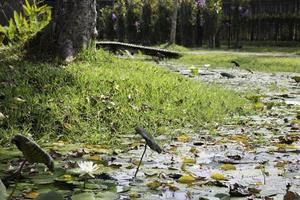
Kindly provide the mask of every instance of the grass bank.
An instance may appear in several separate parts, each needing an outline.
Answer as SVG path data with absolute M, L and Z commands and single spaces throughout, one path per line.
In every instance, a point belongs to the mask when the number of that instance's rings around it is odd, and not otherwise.
M 77 61 L 67 66 L 55 64 L 36 62 L 25 60 L 17 54 L 0 53 L 0 111 L 3 115 L 0 120 L 0 144 L 5 144 L 13 134 L 20 132 L 33 135 L 37 139 L 43 141 L 63 139 L 92 143 L 100 143 L 113 144 L 115 138 L 122 134 L 133 133 L 133 128 L 138 125 L 159 133 L 167 133 L 176 128 L 191 127 L 195 129 L 201 128 L 204 124 L 223 120 L 227 116 L 240 110 L 246 102 L 233 92 L 199 83 L 183 77 L 166 69 L 160 68 L 138 61 L 121 60 L 103 51 L 87 52 L 78 57 Z
M 250 69 L 254 71 L 277 72 L 300 72 L 300 58 L 296 57 L 277 57 L 267 56 L 245 55 L 241 55 L 233 53 L 221 53 L 211 52 L 213 53 L 201 54 L 184 54 L 184 56 L 178 60 L 174 60 L 174 62 L 193 65 L 201 67 L 205 64 L 209 64 L 213 67 L 218 68 L 231 68 L 235 66 L 231 62 L 232 60 L 236 61 L 240 64 L 241 68 L 245 68 Z

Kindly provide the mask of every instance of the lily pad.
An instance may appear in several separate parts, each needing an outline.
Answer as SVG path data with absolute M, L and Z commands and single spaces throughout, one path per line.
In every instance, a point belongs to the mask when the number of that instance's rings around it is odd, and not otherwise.
M 45 194 L 41 194 L 34 200 L 62 200 L 64 199 L 62 195 L 56 192 L 55 192 L 51 191 L 53 192 L 43 193 Z
M 72 200 L 95 200 L 95 196 L 94 194 L 89 192 L 84 192 L 86 193 L 77 194 L 72 196 Z

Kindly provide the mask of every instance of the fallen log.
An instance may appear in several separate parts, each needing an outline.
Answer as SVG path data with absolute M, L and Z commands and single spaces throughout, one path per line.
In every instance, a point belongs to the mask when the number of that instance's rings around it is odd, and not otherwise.
M 99 48 L 105 48 L 115 52 L 118 50 L 127 50 L 131 52 L 135 52 L 140 51 L 144 54 L 161 58 L 178 58 L 182 56 L 180 53 L 173 51 L 156 48 L 139 45 L 132 44 L 119 42 L 111 41 L 100 41 L 96 42 L 96 47 Z

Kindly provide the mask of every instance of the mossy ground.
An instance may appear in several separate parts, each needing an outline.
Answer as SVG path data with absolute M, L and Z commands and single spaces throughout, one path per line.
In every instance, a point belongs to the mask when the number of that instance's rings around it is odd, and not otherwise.
M 141 126 L 155 133 L 171 133 L 174 129 L 188 127 L 198 131 L 203 125 L 224 120 L 229 115 L 242 110 L 245 102 L 238 94 L 215 86 L 211 86 L 185 78 L 166 69 L 157 67 L 140 61 L 119 59 L 103 51 L 92 52 L 88 51 L 79 56 L 75 62 L 66 66 L 55 63 L 37 62 L 27 60 L 18 54 L 9 53 L 2 51 L 0 56 L 0 111 L 6 117 L 0 121 L 0 144 L 6 144 L 12 135 L 17 133 L 30 134 L 36 139 L 44 141 L 64 139 L 65 140 L 90 143 L 98 143 L 115 144 L 115 138 L 122 134 L 133 133 L 134 127 Z

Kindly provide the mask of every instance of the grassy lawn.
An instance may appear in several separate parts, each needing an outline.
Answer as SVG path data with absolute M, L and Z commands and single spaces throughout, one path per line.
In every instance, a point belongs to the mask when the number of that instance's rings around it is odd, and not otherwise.
M 278 71 L 285 72 L 300 72 L 300 58 L 294 57 L 277 57 L 265 56 L 245 55 L 241 55 L 232 53 L 210 53 L 208 54 L 184 54 L 184 56 L 178 60 L 173 60 L 174 62 L 193 65 L 201 67 L 205 64 L 209 64 L 213 67 L 230 68 L 234 66 L 231 62 L 233 60 L 237 61 L 240 64 L 241 68 L 245 68 L 257 71 L 274 72 Z
M 213 49 L 209 49 L 205 44 L 203 47 L 199 47 L 187 48 L 188 50 L 193 51 L 204 51 L 202 50 L 209 51 L 225 51 L 240 52 L 267 53 L 287 53 L 300 55 L 300 46 L 292 47 L 271 46 L 262 46 L 248 45 L 244 45 L 243 48 L 239 49 L 228 48 L 228 46 L 224 45 L 223 45 L 219 48 Z
M 0 121 L 0 144 L 6 144 L 12 135 L 20 132 L 33 135 L 37 139 L 44 141 L 62 139 L 81 142 L 114 144 L 115 138 L 122 134 L 133 133 L 134 127 L 141 126 L 157 133 L 171 133 L 176 128 L 192 127 L 195 131 L 208 123 L 224 120 L 225 117 L 243 109 L 246 102 L 232 91 L 227 91 L 215 86 L 209 86 L 183 77 L 166 69 L 156 67 L 139 61 L 119 59 L 103 51 L 93 52 L 86 52 L 78 57 L 77 61 L 67 66 L 30 61 L 24 59 L 17 54 L 13 54 L 2 51 L 0 55 L 0 111 L 3 115 Z

